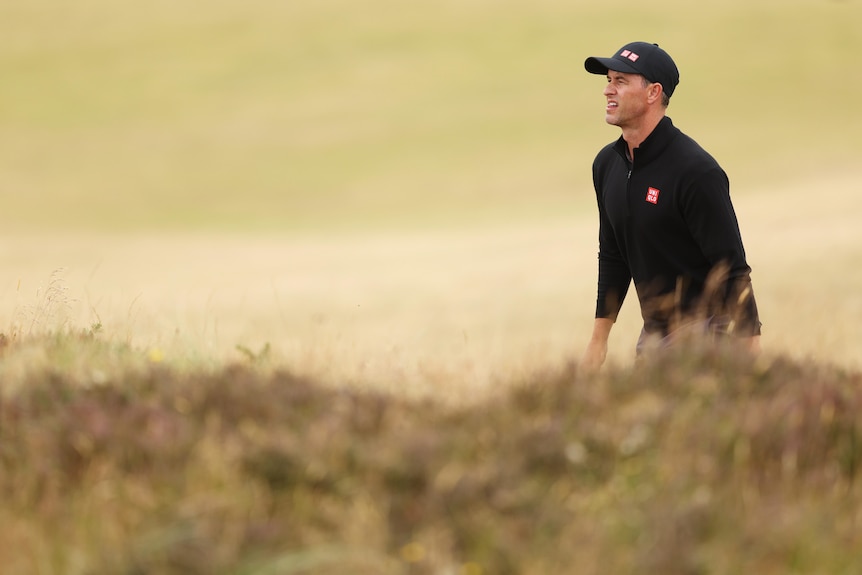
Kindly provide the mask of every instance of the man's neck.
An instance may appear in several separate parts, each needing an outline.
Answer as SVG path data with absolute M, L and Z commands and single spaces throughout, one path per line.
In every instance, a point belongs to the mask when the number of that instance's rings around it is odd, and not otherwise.
M 647 138 L 652 133 L 656 127 L 664 117 L 664 112 L 646 117 L 636 126 L 622 128 L 622 135 L 627 145 L 629 158 L 634 159 L 634 150 L 638 148 Z

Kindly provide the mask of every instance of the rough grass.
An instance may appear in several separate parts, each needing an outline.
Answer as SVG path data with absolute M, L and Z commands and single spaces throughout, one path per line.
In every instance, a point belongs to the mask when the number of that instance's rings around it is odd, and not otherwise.
M 0 559 L 6 573 L 356 574 L 741 573 L 856 573 L 860 567 L 860 502 L 862 375 L 779 357 L 748 360 L 725 350 L 683 349 L 643 365 L 583 378 L 573 366 L 506 382 L 493 397 L 453 406 L 440 401 L 325 385 L 249 361 L 210 370 L 187 370 L 154 361 L 132 348 L 103 341 L 96 331 L 5 339 L 0 369 L 37 347 L 47 359 L 26 372 L 3 375 L 0 413 Z

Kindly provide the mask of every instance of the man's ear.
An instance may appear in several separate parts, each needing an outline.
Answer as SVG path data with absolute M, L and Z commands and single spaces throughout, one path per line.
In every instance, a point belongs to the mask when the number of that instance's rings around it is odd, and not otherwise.
M 663 86 L 659 83 L 651 83 L 648 89 L 648 100 L 651 104 L 655 101 L 660 101 L 662 96 L 663 90 Z

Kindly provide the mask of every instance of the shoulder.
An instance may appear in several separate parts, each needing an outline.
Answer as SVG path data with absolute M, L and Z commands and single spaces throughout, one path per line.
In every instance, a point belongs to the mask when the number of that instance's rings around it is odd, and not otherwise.
M 599 150 L 593 162 L 593 168 L 594 172 L 609 168 L 622 160 L 620 154 L 617 150 L 620 144 L 620 140 L 616 140 L 616 141 L 609 143 Z
M 681 131 L 677 131 L 676 136 L 673 138 L 669 147 L 670 154 L 677 163 L 682 167 L 699 172 L 704 171 L 722 170 L 717 160 L 704 148 L 694 139 Z
M 609 143 L 600 149 L 596 156 L 594 160 L 594 164 L 598 164 L 607 161 L 615 155 L 614 149 L 617 144 L 617 140 L 613 142 Z
M 675 140 L 673 154 L 679 170 L 679 193 L 678 200 L 682 206 L 686 206 L 690 209 L 695 209 L 698 205 L 712 213 L 725 203 L 729 197 L 730 182 L 726 173 L 714 157 L 692 138 L 681 132 Z

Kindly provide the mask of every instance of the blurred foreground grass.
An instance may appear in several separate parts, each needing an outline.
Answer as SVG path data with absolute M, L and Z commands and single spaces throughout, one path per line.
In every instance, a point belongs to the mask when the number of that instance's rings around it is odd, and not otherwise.
M 593 204 L 588 168 L 597 149 L 618 135 L 603 123 L 602 80 L 582 71 L 586 55 L 607 54 L 633 38 L 660 42 L 677 58 L 683 79 L 670 111 L 676 122 L 713 152 L 729 171 L 738 193 L 852 168 L 860 151 L 855 135 L 862 126 L 862 111 L 849 104 L 862 98 L 862 80 L 846 71 L 848 56 L 862 51 L 861 3 L 820 0 L 691 3 L 663 0 L 609 11 L 606 2 L 441 0 L 202 1 L 8 0 L 0 8 L 0 164 L 1 224 L 5 230 L 250 229 L 290 230 L 397 227 L 568 216 Z
M 722 350 L 684 349 L 648 364 L 584 379 L 568 366 L 506 382 L 495 393 L 461 405 L 321 384 L 266 365 L 265 358 L 249 353 L 248 362 L 215 369 L 181 369 L 101 338 L 96 325 L 91 331 L 4 338 L 0 365 L 0 559 L 4 573 L 321 574 L 492 574 L 615 573 L 619 574 L 856 573 L 862 568 L 860 491 L 862 382 L 860 374 L 777 358 L 752 362 Z

